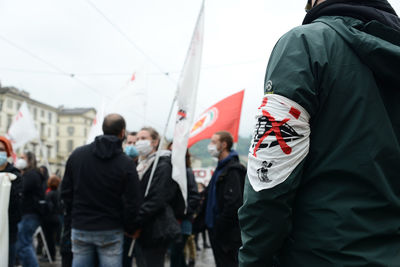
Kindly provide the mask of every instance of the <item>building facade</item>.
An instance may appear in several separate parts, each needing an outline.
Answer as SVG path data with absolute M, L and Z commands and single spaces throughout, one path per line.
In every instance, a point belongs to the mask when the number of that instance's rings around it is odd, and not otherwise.
M 68 156 L 73 149 L 85 143 L 86 137 L 89 131 L 96 112 L 94 108 L 78 109 L 66 109 L 62 107 L 58 108 L 42 103 L 31 98 L 28 92 L 12 87 L 0 87 L 0 135 L 6 135 L 13 120 L 23 102 L 26 102 L 29 110 L 39 134 L 40 139 L 33 140 L 15 151 L 18 157 L 25 151 L 31 151 L 35 153 L 38 160 L 38 164 L 45 165 L 45 155 L 47 157 L 52 173 L 58 171 L 62 173 Z
M 96 110 L 93 108 L 71 108 L 73 109 L 60 108 L 58 114 L 58 137 L 56 146 L 58 151 L 57 155 L 60 162 L 65 163 L 65 161 L 73 150 L 77 147 L 85 145 L 94 119 L 96 115 Z

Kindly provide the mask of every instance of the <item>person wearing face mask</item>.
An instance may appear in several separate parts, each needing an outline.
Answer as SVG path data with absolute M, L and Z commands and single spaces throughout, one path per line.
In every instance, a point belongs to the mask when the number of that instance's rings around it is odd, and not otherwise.
M 205 222 L 209 233 L 209 237 L 215 260 L 217 267 L 230 266 L 238 266 L 238 252 L 241 245 L 240 231 L 237 212 L 243 201 L 243 191 L 246 168 L 239 162 L 238 153 L 232 149 L 233 143 L 233 137 L 228 131 L 221 131 L 214 134 L 208 147 L 208 151 L 211 156 L 218 159 L 218 164 L 213 174 L 209 184 L 206 190 L 206 196 L 205 203 L 206 207 L 205 214 Z
M 180 236 L 181 230 L 176 218 L 184 213 L 184 205 L 179 207 L 174 204 L 181 194 L 178 184 L 172 178 L 171 151 L 167 150 L 161 150 L 159 160 L 157 165 L 150 186 L 149 183 L 152 170 L 160 140 L 160 136 L 156 130 L 150 127 L 144 127 L 138 132 L 137 137 L 136 147 L 139 153 L 139 162 L 137 168 L 141 186 L 141 194 L 144 198 L 144 202 L 140 208 L 138 216 L 134 223 L 142 230 L 136 244 L 135 251 L 137 258 L 137 263 L 138 267 L 164 267 L 165 254 L 169 245 Z M 149 193 L 145 196 L 146 189 L 149 185 Z
M 15 162 L 15 166 L 21 173 L 22 175 L 24 171 L 24 170 L 27 166 L 27 163 L 25 159 L 21 158 L 17 158 L 17 160 Z
M 279 39 L 270 57 L 265 77 L 264 95 L 258 110 L 252 144 L 249 149 L 248 172 L 245 188 L 244 203 L 239 212 L 243 243 L 239 255 L 241 267 L 295 266 L 400 266 L 400 104 L 400 18 L 387 0 L 308 0 L 307 12 L 302 25 L 291 30 Z
M 131 158 L 136 163 L 137 163 L 139 154 L 135 145 L 137 140 L 137 132 L 129 132 L 127 135 L 126 142 L 124 150 L 125 154 Z
M 43 183 L 43 179 L 37 167 L 37 163 L 35 153 L 27 151 L 22 154 L 22 160 L 26 162 L 26 166 L 23 170 L 22 183 L 23 187 L 22 196 L 22 218 L 18 225 L 18 232 L 16 248 L 19 261 L 24 266 L 39 266 L 38 263 L 32 241 L 34 233 L 39 226 L 45 197 L 45 189 Z
M 133 223 L 137 216 L 140 205 L 142 201 L 138 177 L 134 162 L 123 152 L 122 145 L 125 135 L 126 124 L 124 118 L 117 114 L 109 114 L 104 119 L 102 127 L 104 135 L 97 136 L 92 143 L 78 148 L 73 151 L 67 162 L 61 189 L 61 197 L 64 205 L 66 225 L 71 224 L 71 234 L 73 258 L 72 267 L 95 266 L 96 261 L 102 267 L 121 267 L 123 260 L 123 246 L 124 232 L 131 234 L 135 231 Z
M 12 146 L 10 141 L 6 137 L 0 136 L 0 172 L 5 172 L 14 174 L 17 177 L 11 183 L 10 199 L 8 212 L 9 228 L 9 244 L 8 261 L 9 259 L 8 267 L 14 267 L 15 260 L 16 256 L 16 245 L 18 229 L 18 224 L 21 219 L 21 212 L 22 190 L 22 178 L 19 170 L 15 168 L 12 164 L 7 161 L 8 158 L 12 156 L 13 152 Z

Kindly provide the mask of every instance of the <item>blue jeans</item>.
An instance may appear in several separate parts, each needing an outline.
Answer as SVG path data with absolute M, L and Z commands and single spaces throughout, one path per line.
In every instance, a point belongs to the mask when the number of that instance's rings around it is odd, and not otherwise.
M 73 267 L 81 267 L 94 266 L 96 251 L 98 256 L 99 267 L 122 267 L 123 243 L 124 235 L 123 230 L 97 231 L 87 231 L 72 229 L 71 240 L 72 238 Z
M 38 263 L 33 245 L 33 235 L 38 227 L 39 227 L 40 223 L 38 215 L 34 214 L 27 214 L 22 216 L 22 218 L 18 225 L 18 231 L 16 248 L 18 257 L 23 267 L 39 267 Z

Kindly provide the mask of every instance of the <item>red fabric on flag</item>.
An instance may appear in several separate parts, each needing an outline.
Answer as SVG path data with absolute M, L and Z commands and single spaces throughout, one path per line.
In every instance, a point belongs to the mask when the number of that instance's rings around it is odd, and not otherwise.
M 198 119 L 193 125 L 190 135 L 188 143 L 188 147 L 190 147 L 194 144 L 201 140 L 211 138 L 214 133 L 220 131 L 227 131 L 231 133 L 234 139 L 234 143 L 238 141 L 238 134 L 240 122 L 241 112 L 244 94 L 244 90 L 243 90 L 220 101 L 214 105 L 208 108 Z

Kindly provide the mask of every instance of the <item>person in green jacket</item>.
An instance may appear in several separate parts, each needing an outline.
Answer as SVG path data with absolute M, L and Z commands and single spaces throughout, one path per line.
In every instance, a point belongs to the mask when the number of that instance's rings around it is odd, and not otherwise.
M 249 154 L 248 169 L 244 195 L 244 203 L 239 212 L 239 217 L 243 244 L 239 252 L 240 267 L 274 266 L 400 266 L 400 19 L 386 0 L 313 0 L 308 3 L 309 9 L 302 26 L 293 29 L 279 40 L 273 51 L 266 71 L 264 95 L 260 106 Z

